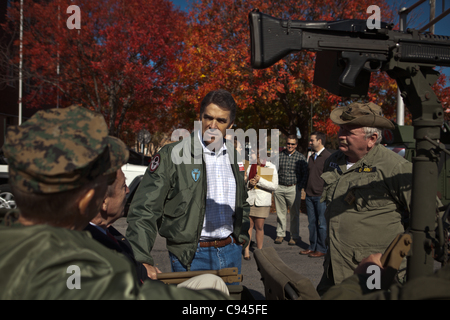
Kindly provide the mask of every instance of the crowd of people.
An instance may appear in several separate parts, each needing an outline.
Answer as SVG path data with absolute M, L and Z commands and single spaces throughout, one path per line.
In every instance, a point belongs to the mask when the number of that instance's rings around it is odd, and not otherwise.
M 339 127 L 339 150 L 332 154 L 324 148 L 326 137 L 321 131 L 310 134 L 310 145 L 313 152 L 308 159 L 296 150 L 298 143 L 297 136 L 288 136 L 286 148 L 279 154 L 279 168 L 258 156 L 268 151 L 261 149 L 251 150 L 251 164 L 246 168 L 238 152 L 234 152 L 234 142 L 224 139 L 226 131 L 233 126 L 236 116 L 236 104 L 230 92 L 221 89 L 209 92 L 201 102 L 199 117 L 203 127 L 183 140 L 163 147 L 153 158 L 133 199 L 128 214 L 126 235 L 121 234 L 111 225 L 123 215 L 128 190 L 121 167 L 128 160 L 128 150 L 123 142 L 109 135 L 103 116 L 78 106 L 40 111 L 22 125 L 9 127 L 3 149 L 9 163 L 10 183 L 19 210 L 2 213 L 0 231 L 0 299 L 230 299 L 227 287 L 221 278 L 211 275 L 200 275 L 178 285 L 167 285 L 157 280 L 159 271 L 151 254 L 157 233 L 165 238 L 173 272 L 221 269 L 235 267 L 240 271 L 242 259 L 252 259 L 248 248 L 254 228 L 257 248 L 261 250 L 264 236 L 264 223 L 269 214 L 273 196 L 277 214 L 277 236 L 274 244 L 281 244 L 286 236 L 286 218 L 290 214 L 290 246 L 299 241 L 299 217 L 301 194 L 304 189 L 309 226 L 309 248 L 298 253 L 314 258 L 324 257 L 324 272 L 317 291 L 324 298 L 361 297 L 356 289 L 361 283 L 351 275 L 362 271 L 361 265 L 374 264 L 381 266 L 377 253 L 383 252 L 395 236 L 404 231 L 403 218 L 409 209 L 412 179 L 412 164 L 380 145 L 382 128 L 392 128 L 393 124 L 382 116 L 380 107 L 372 103 L 355 103 L 334 109 L 330 117 Z M 80 285 L 75 291 L 70 283 L 71 278 Z M 174 163 L 173 156 L 185 159 L 182 163 Z M 448 280 L 443 282 L 443 288 L 448 288 Z M 68 270 L 76 270 L 72 278 Z

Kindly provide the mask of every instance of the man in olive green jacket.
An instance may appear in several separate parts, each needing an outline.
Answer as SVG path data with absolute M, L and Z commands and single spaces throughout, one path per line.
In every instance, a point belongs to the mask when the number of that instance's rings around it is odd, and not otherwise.
M 173 271 L 192 270 L 202 270 L 202 268 L 190 268 L 199 250 L 216 250 L 206 260 L 215 258 L 228 246 L 235 246 L 232 257 L 228 256 L 218 260 L 235 261 L 235 264 L 220 266 L 224 268 L 235 266 L 240 269 L 242 245 L 248 245 L 249 213 L 249 206 L 246 201 L 247 193 L 244 182 L 244 165 L 238 162 L 233 143 L 223 141 L 226 130 L 231 128 L 234 122 L 236 106 L 231 94 L 222 89 L 208 93 L 203 100 L 200 112 L 201 128 L 179 142 L 167 145 L 154 156 L 134 196 L 128 215 L 128 227 L 126 235 L 133 248 L 136 259 L 144 264 L 148 271 L 149 277 L 155 279 L 159 269 L 154 266 L 155 262 L 151 254 L 157 233 L 164 237 L 170 254 Z M 214 163 L 222 161 L 222 168 L 218 171 L 220 176 L 218 181 L 208 172 L 208 164 L 206 160 L 207 152 Z M 223 189 L 224 196 L 229 202 L 225 204 L 209 195 L 210 188 L 222 188 L 227 184 L 231 189 Z M 213 269 L 218 263 L 203 261 L 204 270 Z M 223 236 L 215 236 L 216 229 L 224 228 Z M 174 260 L 178 260 L 176 264 L 181 270 L 174 269 Z M 227 178 L 221 177 L 229 170 Z M 220 220 L 216 225 L 213 220 Z M 218 164 L 211 164 L 217 168 Z
M 381 128 L 394 128 L 393 124 L 382 116 L 380 107 L 372 103 L 354 103 L 345 107 L 337 108 L 330 115 L 334 123 L 340 125 L 338 136 L 340 144 L 338 151 L 330 156 L 325 163 L 324 172 L 321 176 L 325 182 L 322 201 L 326 201 L 327 207 L 325 215 L 328 229 L 328 249 L 324 264 L 324 273 L 318 287 L 318 291 L 321 295 L 331 286 L 339 283 L 352 275 L 354 270 L 362 259 L 373 253 L 384 252 L 396 235 L 403 232 L 402 214 L 409 210 L 412 179 L 412 164 L 400 156 L 379 144 L 381 140 Z
M 204 290 L 198 291 L 179 288 L 156 281 L 145 280 L 141 287 L 137 281 L 136 270 L 125 256 L 104 246 L 92 238 L 89 232 L 82 230 L 98 213 L 109 184 L 113 183 L 118 169 L 128 160 L 128 150 L 122 141 L 108 135 L 108 129 L 102 115 L 94 113 L 85 108 L 73 106 L 68 108 L 40 111 L 22 125 L 9 127 L 3 148 L 9 163 L 9 180 L 20 214 L 10 213 L 3 217 L 0 229 L 0 299 L 226 299 L 226 295 L 214 290 Z

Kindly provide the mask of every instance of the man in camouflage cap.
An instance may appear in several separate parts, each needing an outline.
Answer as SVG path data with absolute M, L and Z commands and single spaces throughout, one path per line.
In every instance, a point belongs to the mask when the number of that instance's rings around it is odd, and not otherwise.
M 3 149 L 9 163 L 10 182 L 20 213 L 15 221 L 9 216 L 0 227 L 0 284 L 0 299 L 172 299 L 193 298 L 205 299 L 226 298 L 222 294 L 214 290 L 195 291 L 168 286 L 156 281 L 147 281 L 140 287 L 136 280 L 135 270 L 126 258 L 93 240 L 88 232 L 81 231 L 98 212 L 106 193 L 108 183 L 114 182 L 117 170 L 129 159 L 126 145 L 118 139 L 108 135 L 108 128 L 102 116 L 80 107 L 73 106 L 68 108 L 40 111 L 22 125 L 8 128 L 5 145 Z
M 113 173 L 127 161 L 129 155 L 125 144 L 117 138 L 108 135 L 108 129 L 102 115 L 91 112 L 84 108 L 72 106 L 68 108 L 43 111 L 38 112 L 22 125 L 8 128 L 7 141 L 3 148 L 5 155 L 8 159 L 10 172 L 10 184 L 22 191 L 43 194 L 47 194 L 71 190 L 81 186 L 101 175 Z
M 327 159 L 324 166 L 324 172 L 321 176 L 325 183 L 321 201 L 326 201 L 327 207 L 325 214 L 328 230 L 328 251 L 325 257 L 324 272 L 317 291 L 322 295 L 332 286 L 351 276 L 361 260 L 373 253 L 384 252 L 396 235 L 403 232 L 402 217 L 409 209 L 411 193 L 412 175 L 412 164 L 397 154 L 385 148 L 380 142 L 382 138 L 382 129 L 394 129 L 392 122 L 383 117 L 380 106 L 370 103 L 353 103 L 344 107 L 335 108 L 330 115 L 331 120 L 341 128 L 338 132 L 339 150 Z

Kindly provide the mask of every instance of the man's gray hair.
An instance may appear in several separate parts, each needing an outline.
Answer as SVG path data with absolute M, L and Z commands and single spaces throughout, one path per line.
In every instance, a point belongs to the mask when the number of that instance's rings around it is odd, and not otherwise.
M 381 142 L 382 138 L 382 129 L 377 128 L 373 127 L 363 127 L 363 130 L 365 134 L 365 139 L 367 139 L 373 135 L 375 133 L 377 133 L 377 140 L 375 143 L 375 145 L 377 145 Z

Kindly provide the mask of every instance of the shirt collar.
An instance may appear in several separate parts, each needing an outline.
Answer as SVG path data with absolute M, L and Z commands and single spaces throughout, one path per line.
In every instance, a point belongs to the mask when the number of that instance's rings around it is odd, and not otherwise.
M 104 229 L 97 225 L 91 222 L 89 222 L 89 224 L 95 227 L 99 230 L 104 234 L 106 235 L 107 234 L 105 229 Z
M 213 155 L 217 154 L 209 149 L 208 149 L 203 140 L 203 139 L 200 129 L 198 132 L 198 139 L 200 140 L 203 150 L 203 152 L 209 154 Z M 227 148 L 225 143 L 223 143 L 221 148 L 218 153 L 220 154 L 221 153 L 226 154 L 227 152 Z
M 290 153 L 288 153 L 287 149 L 285 149 L 282 151 L 286 154 L 284 155 L 290 156 L 294 155 L 297 151 L 298 150 L 294 150 L 294 152 Z
M 324 146 L 320 151 L 314 153 L 317 155 L 318 156 L 325 150 Z

